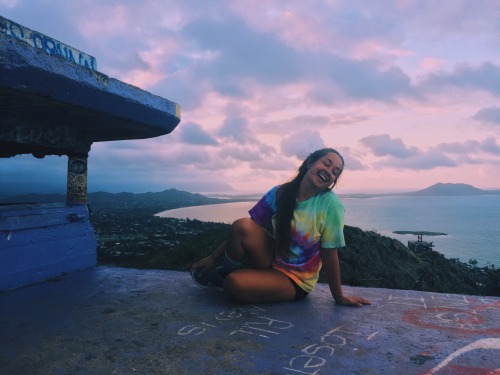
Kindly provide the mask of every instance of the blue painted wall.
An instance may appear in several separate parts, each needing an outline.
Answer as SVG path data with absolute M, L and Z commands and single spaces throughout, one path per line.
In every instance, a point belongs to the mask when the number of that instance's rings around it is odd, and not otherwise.
M 95 266 L 96 262 L 96 240 L 93 228 L 90 222 L 87 207 L 83 205 L 69 205 L 61 203 L 57 204 L 23 205 L 0 206 L 0 290 L 5 290 L 30 284 L 66 273 Z

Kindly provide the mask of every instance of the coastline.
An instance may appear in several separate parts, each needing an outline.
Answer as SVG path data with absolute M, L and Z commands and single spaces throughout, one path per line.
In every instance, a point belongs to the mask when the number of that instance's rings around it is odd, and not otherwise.
M 343 200 L 346 211 L 345 224 L 381 234 L 398 240 L 406 245 L 410 241 L 416 240 L 418 233 L 422 233 L 425 238 L 432 233 L 439 233 L 439 236 L 432 236 L 436 250 L 449 259 L 457 259 L 466 264 L 471 260 L 477 261 L 480 266 L 500 265 L 500 257 L 494 249 L 500 244 L 500 233 L 496 232 L 491 224 L 494 220 L 495 215 L 500 220 L 499 214 L 495 212 L 490 213 L 492 217 L 489 227 L 478 220 L 470 219 L 471 223 L 463 220 L 463 211 L 471 211 L 471 206 L 479 199 L 481 205 L 476 211 L 490 210 L 494 212 L 494 207 L 500 207 L 500 196 L 436 197 L 419 197 L 415 199 L 408 197 L 395 196 L 391 197 L 378 197 L 370 200 L 351 198 Z M 240 217 L 247 216 L 247 211 L 254 205 L 255 201 L 240 202 L 219 203 L 211 205 L 193 206 L 158 212 L 156 216 L 183 219 L 188 218 L 208 222 L 216 222 L 229 223 Z M 453 207 L 458 204 L 457 208 Z

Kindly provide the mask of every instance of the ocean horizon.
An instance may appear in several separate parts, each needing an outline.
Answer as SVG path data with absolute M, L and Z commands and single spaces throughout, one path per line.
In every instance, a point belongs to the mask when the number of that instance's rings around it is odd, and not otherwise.
M 442 254 L 447 258 L 457 258 L 465 264 L 474 258 L 480 267 L 492 265 L 500 267 L 500 195 L 486 195 L 484 196 L 397 196 L 375 197 L 365 199 L 353 198 L 341 198 L 345 208 L 345 225 L 358 227 L 366 231 L 373 231 L 385 236 L 397 239 L 406 245 L 409 240 L 416 240 L 416 236 L 411 234 L 396 234 L 395 231 L 420 231 L 446 233 L 446 235 L 434 236 L 424 236 L 425 241 L 433 242 L 434 250 Z M 248 210 L 257 202 L 251 201 L 187 207 L 160 212 L 156 216 L 229 223 L 241 217 L 248 217 Z

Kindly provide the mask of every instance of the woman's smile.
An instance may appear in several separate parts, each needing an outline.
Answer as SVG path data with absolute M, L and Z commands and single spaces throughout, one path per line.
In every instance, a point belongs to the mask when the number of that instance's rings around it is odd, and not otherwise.
M 319 176 L 322 181 L 323 179 L 323 182 L 328 182 L 329 179 L 328 178 L 326 173 L 324 172 L 319 171 L 317 175 Z

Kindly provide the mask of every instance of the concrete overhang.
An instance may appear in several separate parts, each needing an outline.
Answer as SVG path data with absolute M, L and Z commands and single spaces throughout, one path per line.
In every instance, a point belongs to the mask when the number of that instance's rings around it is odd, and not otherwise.
M 86 66 L 81 66 L 60 56 L 48 54 L 46 50 L 34 47 L 12 33 L 9 35 L 8 28 L 17 30 L 23 27 L 0 16 L 0 157 L 9 157 L 25 153 L 31 153 L 38 157 L 53 155 L 88 154 L 92 142 L 151 138 L 167 134 L 173 131 L 180 121 L 180 105 L 103 74 Z

